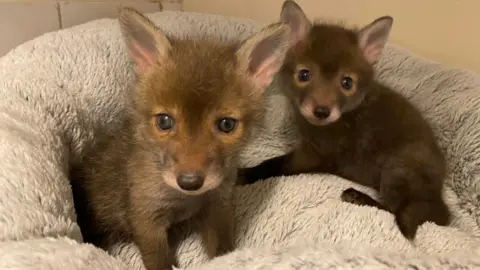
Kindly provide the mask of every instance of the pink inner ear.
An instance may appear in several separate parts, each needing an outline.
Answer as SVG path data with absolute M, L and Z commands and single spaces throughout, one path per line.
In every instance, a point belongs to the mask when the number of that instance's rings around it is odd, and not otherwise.
M 293 35 L 292 47 L 301 44 L 307 38 L 308 34 L 308 29 L 303 28 L 305 27 L 300 27 L 298 30 L 298 32 L 295 32 Z
M 376 44 L 371 44 L 364 47 L 363 52 L 364 56 L 368 62 L 372 64 L 375 62 L 376 62 L 382 51 L 382 47 L 380 45 Z
M 383 40 L 378 40 L 380 41 L 373 42 L 364 46 L 363 47 L 363 54 L 367 61 L 371 64 L 375 63 L 378 59 L 382 52 L 385 45 L 385 41 Z
M 279 56 L 277 52 L 265 60 L 258 68 L 253 77 L 254 82 L 257 87 L 263 90 L 264 89 L 268 86 L 270 85 L 273 80 L 273 78 L 280 68 L 282 63 L 278 60 Z
M 155 56 L 154 54 L 138 44 L 136 41 L 133 41 L 131 45 L 131 51 L 130 49 L 131 56 L 133 59 L 135 63 L 135 70 L 138 74 L 142 74 L 147 72 L 151 70 L 155 64 Z

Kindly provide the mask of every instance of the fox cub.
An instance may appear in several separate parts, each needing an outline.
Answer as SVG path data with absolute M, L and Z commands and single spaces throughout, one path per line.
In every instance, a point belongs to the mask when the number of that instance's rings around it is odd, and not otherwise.
M 450 212 L 442 197 L 442 192 L 446 171 L 446 161 L 430 126 L 417 109 L 400 94 L 375 81 L 373 65 L 381 54 L 389 35 L 394 20 L 389 16 L 381 17 L 359 30 L 349 29 L 337 24 L 318 23 L 312 24 L 294 1 L 286 0 L 282 6 L 281 21 L 287 22 L 291 27 L 292 46 L 280 73 L 284 83 L 285 94 L 295 109 L 296 121 L 302 140 L 300 146 L 289 154 L 268 160 L 257 166 L 239 171 L 248 183 L 274 176 L 307 173 L 331 173 L 373 188 L 380 192 L 382 204 L 367 195 L 352 188 L 345 190 L 341 196 L 342 200 L 356 204 L 375 206 L 393 213 L 400 230 L 407 239 L 414 239 L 418 226 L 429 220 L 439 225 L 448 225 L 450 218 Z
M 115 134 L 103 141 L 86 157 L 81 169 L 75 170 L 80 177 L 72 177 L 72 183 L 79 222 L 86 241 L 104 248 L 113 243 L 132 241 L 138 246 L 147 270 L 170 269 L 178 262 L 169 244 L 169 229 L 183 221 L 194 220 L 199 226 L 205 247 L 210 258 L 224 254 L 234 249 L 233 220 L 230 198 L 235 179 L 240 151 L 251 133 L 252 127 L 263 120 L 263 101 L 264 91 L 281 67 L 289 47 L 290 27 L 285 23 L 273 23 L 242 42 L 230 44 L 210 39 L 175 39 L 167 36 L 147 18 L 131 8 L 121 8 L 119 20 L 126 47 L 133 63 L 136 80 L 127 105 L 126 119 Z

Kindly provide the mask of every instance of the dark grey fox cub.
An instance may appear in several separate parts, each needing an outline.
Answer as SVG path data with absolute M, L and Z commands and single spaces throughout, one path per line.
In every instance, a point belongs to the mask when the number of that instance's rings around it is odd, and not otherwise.
M 77 177 L 71 177 L 79 223 L 86 241 L 104 247 L 119 241 L 133 241 L 139 248 L 147 270 L 170 269 L 176 264 L 175 252 L 169 246 L 169 229 L 180 222 L 193 219 L 198 222 L 209 258 L 234 250 L 233 227 L 233 218 L 230 205 L 231 192 L 235 179 L 239 154 L 254 125 L 263 121 L 263 93 L 281 67 L 289 47 L 290 33 L 288 23 L 272 23 L 241 43 L 227 44 L 211 39 L 185 39 L 179 40 L 168 37 L 148 19 L 133 9 L 123 8 L 120 12 L 119 20 L 123 36 L 134 65 L 137 81 L 132 93 L 125 122 L 112 137 L 102 143 L 87 156 L 82 168 L 76 169 Z
M 375 206 L 393 213 L 400 230 L 406 238 L 413 239 L 419 226 L 426 221 L 432 221 L 439 225 L 448 225 L 451 213 L 442 199 L 442 192 L 446 170 L 446 162 L 430 126 L 415 107 L 399 94 L 374 80 L 373 66 L 386 44 L 393 22 L 390 16 L 381 17 L 358 31 L 345 28 L 339 25 L 322 23 L 311 24 L 299 6 L 294 1 L 284 1 L 280 19 L 289 23 L 292 30 L 293 45 L 282 69 L 281 76 L 285 85 L 285 93 L 296 110 L 296 122 L 303 141 L 298 148 L 289 154 L 266 161 L 256 167 L 239 171 L 248 183 L 274 176 L 317 172 L 334 174 L 378 190 L 383 204 L 377 202 L 367 195 L 352 188 L 346 190 L 341 194 L 342 200 L 358 204 Z

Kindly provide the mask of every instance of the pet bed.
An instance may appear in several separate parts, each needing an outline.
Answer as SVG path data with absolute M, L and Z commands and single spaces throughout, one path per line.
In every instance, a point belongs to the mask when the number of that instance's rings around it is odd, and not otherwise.
M 340 195 L 343 188 L 354 187 L 374 195 L 370 189 L 360 187 L 346 180 L 330 175 L 301 175 L 274 179 L 235 189 L 235 210 L 237 251 L 207 262 L 197 234 L 188 234 L 188 226 L 178 249 L 180 267 L 194 269 L 444 269 L 480 269 L 480 76 L 468 71 L 449 68 L 417 56 L 403 48 L 390 44 L 376 66 L 379 80 L 397 89 L 415 103 L 432 123 L 449 161 L 449 172 L 444 196 L 453 212 L 453 222 L 448 228 L 426 223 L 420 227 L 415 241 L 411 243 L 402 237 L 391 214 L 369 207 L 362 207 L 340 202 Z M 143 269 L 139 254 L 134 244 L 120 244 L 112 247 L 109 253 L 88 244 L 84 244 L 78 227 L 68 177 L 69 167 L 80 162 L 86 150 L 99 138 L 114 131 L 123 114 L 123 97 L 134 78 L 116 19 L 102 19 L 44 35 L 17 47 L 0 60 L 0 269 Z M 266 24 L 247 20 L 204 14 L 165 11 L 148 15 L 162 29 L 173 36 L 198 35 L 218 36 L 229 43 L 244 38 Z M 296 134 L 292 127 L 290 109 L 274 82 L 269 90 L 266 105 L 268 113 L 263 130 L 244 152 L 242 160 L 244 166 L 252 166 L 266 159 L 286 152 L 295 144 Z

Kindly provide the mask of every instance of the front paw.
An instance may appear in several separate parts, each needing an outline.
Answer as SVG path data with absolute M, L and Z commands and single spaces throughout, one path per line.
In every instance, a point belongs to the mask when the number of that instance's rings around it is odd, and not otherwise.
M 169 269 L 172 269 L 173 267 L 178 268 L 179 266 L 178 260 L 177 259 L 174 253 L 172 252 L 171 251 L 168 257 L 167 262 L 169 266 L 168 270 Z
M 345 190 L 344 190 L 341 195 L 341 199 L 342 201 L 361 206 L 367 206 L 374 207 L 379 209 L 388 211 L 383 205 L 368 195 L 353 188 L 349 188 Z
M 167 251 L 167 253 L 160 252 L 158 253 L 152 252 L 148 253 L 144 252 L 142 255 L 144 266 L 146 270 L 172 270 L 174 266 L 178 268 L 178 264 L 177 259 L 174 253 L 175 252 Z
M 231 252 L 235 249 L 234 245 L 233 240 L 220 240 L 216 252 L 215 257 L 221 256 Z
M 361 201 L 360 198 L 362 197 L 360 192 L 356 190 L 353 188 L 349 188 L 345 190 L 344 190 L 341 195 L 341 200 L 344 202 L 350 203 L 352 204 L 361 205 Z

